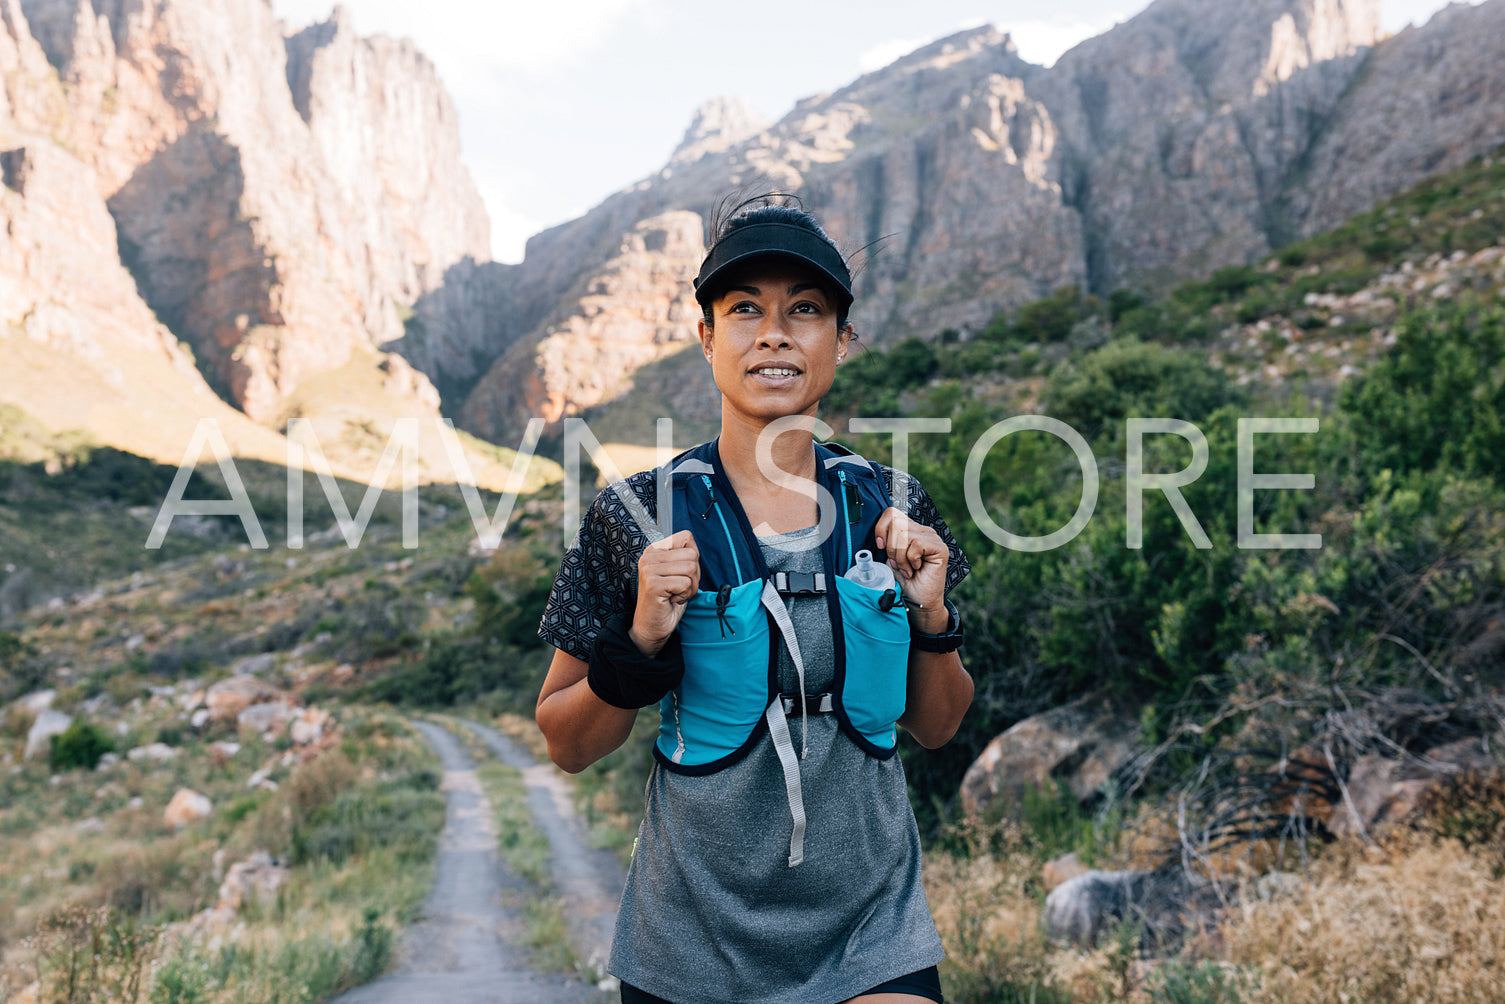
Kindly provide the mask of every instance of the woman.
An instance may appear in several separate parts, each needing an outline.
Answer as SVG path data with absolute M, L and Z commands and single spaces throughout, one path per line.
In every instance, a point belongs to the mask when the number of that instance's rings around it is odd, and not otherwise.
M 677 457 L 665 470 L 636 475 L 600 493 L 563 561 L 539 634 L 557 649 L 537 704 L 537 720 L 557 765 L 576 773 L 625 742 L 639 708 L 658 703 L 661 719 L 645 812 L 621 905 L 609 970 L 622 981 L 622 1001 L 706 1004 L 941 1001 L 936 965 L 944 954 L 920 885 L 920 843 L 895 745 L 896 722 L 928 749 L 949 742 L 972 698 L 973 685 L 958 656 L 960 624 L 944 594 L 966 574 L 967 564 L 924 490 L 906 477 L 904 507 L 890 505 L 894 472 L 814 441 L 815 413 L 853 339 L 850 270 L 814 218 L 794 206 L 743 203 L 718 231 L 696 281 L 701 345 L 723 399 L 720 437 Z M 893 585 L 863 586 L 845 575 L 865 554 L 876 553 L 897 578 Z

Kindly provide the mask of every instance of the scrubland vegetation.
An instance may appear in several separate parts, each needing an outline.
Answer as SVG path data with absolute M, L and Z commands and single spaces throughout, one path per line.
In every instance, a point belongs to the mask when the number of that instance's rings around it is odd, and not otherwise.
M 0 865 L 0 945 L 7 949 L 2 987 L 40 1002 L 224 1002 L 315 1001 L 379 975 L 391 961 L 395 931 L 414 918 L 428 887 L 443 807 L 431 754 L 400 720 L 389 715 L 347 709 L 342 739 L 315 759 L 279 770 L 277 790 L 246 789 L 245 779 L 269 752 L 254 733 L 241 734 L 239 752 L 216 763 L 195 740 L 166 764 L 125 761 L 102 770 L 76 769 L 49 776 L 44 766 L 3 773 L 5 857 Z M 265 850 L 290 871 L 272 894 L 251 897 L 226 923 L 204 915 L 229 864 Z M 186 785 L 210 796 L 217 808 L 208 817 L 176 829 L 162 819 L 171 792 Z
M 1486 719 L 1505 682 L 1505 310 L 1500 249 L 1505 246 L 1505 165 L 1496 157 L 1432 181 L 1332 232 L 1168 292 L 1127 289 L 1101 299 L 1068 288 L 994 319 L 986 328 L 862 351 L 841 371 L 822 415 L 840 431 L 853 415 L 951 416 L 952 433 L 912 438 L 910 467 L 936 499 L 974 566 L 958 595 L 978 697 L 956 741 L 934 753 L 906 744 L 906 771 L 927 847 L 926 887 L 950 955 L 942 970 L 949 1001 L 1489 1001 L 1505 999 L 1505 791 L 1497 777 L 1470 776 L 1430 798 L 1416 818 L 1360 840 L 1339 840 L 1315 819 L 1297 841 L 1217 858 L 1228 908 L 1175 945 L 1153 946 L 1129 923 L 1089 950 L 1052 945 L 1042 932 L 1043 864 L 1068 850 L 1101 868 L 1152 866 L 1175 854 L 1178 839 L 1217 826 L 1218 795 L 1319 735 L 1329 742 L 1335 775 L 1373 748 L 1414 755 L 1435 732 L 1365 710 L 1405 706 L 1500 745 L 1502 722 Z M 6 988 L 46 1001 L 315 1001 L 381 971 L 425 891 L 443 804 L 426 749 L 388 708 L 464 707 L 481 715 L 528 715 L 551 653 L 533 635 L 560 552 L 558 488 L 527 499 L 495 555 L 468 552 L 471 524 L 453 493 L 425 491 L 421 549 L 404 551 L 385 507 L 359 550 L 314 532 L 305 551 L 248 552 L 223 518 L 152 553 L 139 546 L 171 469 L 46 437 L 10 416 L 0 483 L 0 542 L 35 571 L 0 597 L 0 703 L 47 685 L 78 724 L 45 761 L 18 759 L 30 721 L 12 705 L 0 734 L 0 947 Z M 962 473 L 978 436 L 1001 419 L 1027 410 L 1055 416 L 1086 437 L 1103 479 L 1094 517 L 1069 545 L 1037 554 L 1004 550 L 969 517 Z M 1012 822 L 963 818 L 956 795 L 963 771 L 1010 724 L 1083 694 L 1106 690 L 1138 709 L 1143 755 L 1089 806 L 1049 789 L 1030 794 Z M 246 776 L 286 751 L 275 740 L 189 728 L 161 688 L 222 677 L 248 659 L 307 701 L 336 706 L 341 738 L 319 758 L 277 774 L 277 791 L 246 787 Z M 989 513 L 1016 534 L 1047 534 L 1070 519 L 1082 490 L 1076 458 L 1059 439 L 1021 432 L 994 447 L 979 486 Z M 1181 418 L 1206 435 L 1209 466 L 1183 493 L 1212 546 L 1198 549 L 1160 493 L 1145 493 L 1143 548 L 1126 547 L 1126 419 Z M 1322 549 L 1264 551 L 1237 547 L 1237 419 L 1249 416 L 1317 418 L 1317 434 L 1260 436 L 1256 471 L 1314 473 L 1313 490 L 1256 492 L 1256 531 L 1323 534 Z M 645 717 L 626 746 L 580 776 L 575 791 L 600 843 L 627 854 L 638 817 L 652 731 Z M 230 933 L 185 936 L 185 923 L 213 904 L 224 867 L 260 849 L 293 869 L 273 900 L 247 905 Z M 179 786 L 208 794 L 213 814 L 176 832 L 162 821 L 162 807 Z M 1186 439 L 1146 435 L 1145 470 L 1174 473 L 1191 462 Z M 158 741 L 181 755 L 93 769 L 101 755 Z M 270 475 L 251 489 L 275 528 L 280 485 Z M 499 819 L 522 869 L 530 866 L 527 828 Z M 886 438 L 840 437 L 874 460 L 889 459 Z M 222 763 L 204 754 L 214 738 L 241 743 Z M 517 781 L 494 769 L 486 782 L 499 797 Z M 1259 885 L 1272 869 L 1292 880 Z

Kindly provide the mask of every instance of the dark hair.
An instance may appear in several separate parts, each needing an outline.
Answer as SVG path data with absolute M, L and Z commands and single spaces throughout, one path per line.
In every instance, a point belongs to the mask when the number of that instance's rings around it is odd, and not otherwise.
M 782 193 L 770 192 L 731 203 L 738 195 L 727 196 L 717 207 L 711 216 L 707 258 L 713 253 L 717 245 L 729 236 L 746 227 L 758 224 L 777 223 L 797 227 L 813 234 L 830 246 L 845 263 L 846 258 L 815 217 L 804 210 L 802 201 L 796 196 Z M 838 303 L 837 320 L 838 330 L 846 326 L 848 316 L 848 307 L 843 297 L 835 295 L 835 289 L 827 289 L 833 303 Z M 708 300 L 702 307 L 704 321 L 707 327 L 714 327 L 712 304 Z

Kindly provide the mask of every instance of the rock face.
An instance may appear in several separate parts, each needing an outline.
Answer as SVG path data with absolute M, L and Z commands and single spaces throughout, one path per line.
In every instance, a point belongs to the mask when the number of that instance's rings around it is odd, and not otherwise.
M 995 812 L 1007 818 L 1019 818 L 1025 792 L 1061 783 L 1084 805 L 1097 798 L 1117 771 L 1134 757 L 1140 732 L 1137 720 L 1106 697 L 1089 695 L 1070 703 L 1021 721 L 993 739 L 963 776 L 961 794 L 964 808 L 969 814 L 984 815 Z
M 491 367 L 470 396 L 461 417 L 467 426 L 499 441 L 537 415 L 552 424 L 622 392 L 634 371 L 695 339 L 700 311 L 690 286 L 704 253 L 701 217 L 691 212 L 671 212 L 642 221 L 623 237 L 616 254 L 597 271 L 579 281 L 563 301 L 569 312 L 546 323 L 537 336 L 525 338 Z
M 1073 283 L 1105 294 L 1121 287 L 1152 287 L 1256 258 L 1286 240 L 1326 228 L 1421 178 L 1505 143 L 1505 0 L 1449 8 L 1424 27 L 1381 38 L 1378 0 L 1163 0 L 1045 68 L 1021 60 L 1007 34 L 981 27 L 935 42 L 830 94 L 807 98 L 774 124 L 733 99 L 702 106 L 666 166 L 574 220 L 533 237 L 519 266 L 490 263 L 486 217 L 460 157 L 455 112 L 432 65 L 408 43 L 357 36 L 338 7 L 327 22 L 290 34 L 263 0 L 0 0 L 0 336 L 14 373 L 66 357 L 84 389 L 65 402 L 0 371 L 0 393 L 49 425 L 112 429 L 150 410 L 149 426 L 175 429 L 154 455 L 182 452 L 181 419 L 249 417 L 272 426 L 308 406 L 300 391 L 322 374 L 366 367 L 411 415 L 460 414 L 474 432 L 515 443 L 528 417 L 560 418 L 609 401 L 694 329 L 686 276 L 718 206 L 730 192 L 794 191 L 858 260 L 856 328 L 871 343 L 982 325 L 996 312 Z M 275 454 L 276 436 L 254 424 L 231 440 L 238 455 Z M 704 371 L 696 371 L 692 410 L 706 413 Z
M 574 311 L 581 281 L 596 273 L 639 222 L 679 208 L 709 219 L 720 200 L 733 190 L 796 192 L 850 252 L 862 248 L 854 323 L 872 342 L 982 325 L 996 312 L 1072 283 L 1106 294 L 1117 288 L 1159 286 L 1230 264 L 1251 262 L 1282 242 L 1329 227 L 1432 172 L 1488 151 L 1505 141 L 1505 78 L 1496 55 L 1505 49 L 1505 0 L 1451 8 L 1428 25 L 1385 40 L 1379 30 L 1380 0 L 1158 0 L 1137 17 L 1077 47 L 1048 69 L 1020 60 L 1008 36 L 983 27 L 936 42 L 833 93 L 808 99 L 768 127 L 723 104 L 702 108 L 665 169 L 609 198 L 582 217 L 533 237 L 512 284 L 514 362 L 551 334 L 547 320 Z M 515 439 L 521 414 L 504 424 L 489 379 L 463 412 L 484 432 Z
M 69 0 L 6 0 L 5 24 L 18 54 L 10 59 L 40 82 L 25 90 L 53 94 L 16 117 L 22 127 L 55 135 L 74 152 L 75 169 L 40 163 L 41 173 L 81 173 L 110 207 L 102 232 L 87 239 L 96 252 L 117 246 L 140 298 L 189 346 L 208 381 L 254 419 L 274 419 L 287 395 L 308 376 L 341 366 L 357 345 L 379 346 L 405 336 L 403 311 L 442 285 L 449 267 L 489 258 L 487 223 L 478 195 L 459 163 L 455 113 L 431 65 L 407 43 L 357 38 L 339 8 L 331 20 L 289 38 L 261 0 L 148 0 L 142 4 Z M 432 313 L 427 322 L 441 339 L 461 318 L 453 311 Z M 132 331 L 152 333 L 151 322 L 132 322 Z
M 670 159 L 670 165 L 691 163 L 711 154 L 720 153 L 759 134 L 771 124 L 757 109 L 741 99 L 733 97 L 720 97 L 705 103 L 696 112 L 679 145 Z
M 1329 228 L 1389 195 L 1432 174 L 1455 168 L 1505 142 L 1505 78 L 1499 56 L 1505 49 L 1505 4 L 1492 0 L 1477 7 L 1452 3 L 1421 28 L 1409 28 L 1376 48 L 1337 110 L 1311 147 L 1303 178 L 1291 188 L 1293 226 L 1303 237 Z

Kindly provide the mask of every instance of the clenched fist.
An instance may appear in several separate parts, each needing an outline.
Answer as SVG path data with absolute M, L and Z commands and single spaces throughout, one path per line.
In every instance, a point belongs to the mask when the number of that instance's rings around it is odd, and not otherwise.
M 691 531 L 683 530 L 650 545 L 643 551 L 638 563 L 638 593 L 630 634 L 633 642 L 645 655 L 656 656 L 677 627 L 690 600 L 697 593 L 700 571 L 699 553 Z

